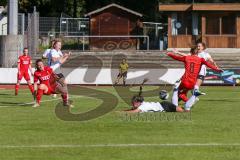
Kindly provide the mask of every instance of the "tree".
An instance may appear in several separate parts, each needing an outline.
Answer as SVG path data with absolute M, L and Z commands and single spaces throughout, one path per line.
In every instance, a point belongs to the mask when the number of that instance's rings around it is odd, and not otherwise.
M 7 0 L 1 0 L 0 2 L 0 6 L 6 6 L 7 4 Z
M 19 0 L 19 11 L 22 12 L 28 13 L 33 11 L 33 6 L 37 6 L 37 11 L 40 12 L 40 16 L 60 16 L 62 12 L 67 14 L 73 17 L 81 17 L 86 13 L 97 9 L 112 3 L 116 3 L 130 9 L 143 14 L 146 21 L 154 21 L 162 17 L 158 11 L 158 3 L 192 3 L 193 1 L 196 3 L 217 3 L 221 2 L 232 3 L 240 2 L 240 0 Z M 0 5 L 6 5 L 8 0 L 0 0 Z
M 62 12 L 63 12 L 73 17 L 82 17 L 85 12 L 85 0 L 19 0 L 19 10 L 22 12 L 28 13 L 33 11 L 33 7 L 36 6 L 37 10 L 40 14 L 40 16 L 60 16 Z

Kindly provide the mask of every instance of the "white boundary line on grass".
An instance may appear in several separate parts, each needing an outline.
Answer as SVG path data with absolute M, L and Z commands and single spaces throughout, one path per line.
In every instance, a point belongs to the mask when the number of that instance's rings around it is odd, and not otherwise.
M 21 107 L 19 106 L 24 107 L 30 107 L 28 106 L 24 106 L 27 105 L 33 104 L 36 102 L 29 102 L 25 103 L 19 104 L 15 106 L 0 106 L 0 108 L 15 107 Z M 61 100 L 61 98 L 55 98 L 47 100 L 42 100 L 41 103 L 48 102 L 52 101 Z M 81 96 L 77 96 L 73 95 L 75 96 L 70 96 L 69 99 L 80 98 L 85 97 L 87 96 L 83 96 L 79 95 Z M 89 94 L 92 95 L 97 95 L 95 94 Z M 89 96 L 88 98 L 90 98 Z
M 170 144 L 172 143 L 167 143 L 165 144 L 85 144 L 87 145 L 81 144 L 62 144 L 56 145 L 58 144 L 52 144 L 46 145 L 48 144 L 38 145 L 0 145 L 0 148 L 86 148 L 90 147 L 92 148 L 111 147 L 226 147 L 235 146 L 240 147 L 240 143 L 229 143 L 231 144 L 225 143 L 186 143 L 180 144 L 176 143 Z

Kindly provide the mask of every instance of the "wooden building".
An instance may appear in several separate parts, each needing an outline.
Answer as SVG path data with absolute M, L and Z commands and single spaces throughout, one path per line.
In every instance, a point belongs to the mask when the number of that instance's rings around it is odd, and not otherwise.
M 90 36 L 103 36 L 101 37 L 91 37 L 90 40 L 90 48 L 93 49 L 105 48 L 106 50 L 121 49 L 126 49 L 134 46 L 136 41 L 135 38 L 128 37 L 126 36 L 134 35 L 134 29 L 136 29 L 137 23 L 142 16 L 142 14 L 136 12 L 119 5 L 113 3 L 111 4 L 91 12 L 85 15 L 85 16 L 90 18 Z
M 207 3 L 199 3 L 195 4 L 159 4 L 159 10 L 162 14 L 166 14 L 168 17 L 168 48 L 189 48 L 190 45 L 195 43 L 199 41 L 205 42 L 208 48 L 240 48 L 240 3 L 222 3 L 218 4 L 214 3 L 211 4 Z

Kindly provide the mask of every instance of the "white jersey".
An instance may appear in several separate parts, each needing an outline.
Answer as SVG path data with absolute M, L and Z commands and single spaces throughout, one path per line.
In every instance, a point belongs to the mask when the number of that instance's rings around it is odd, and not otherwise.
M 42 57 L 49 59 L 48 60 L 47 65 L 50 66 L 51 62 L 50 53 L 52 49 L 46 49 L 43 54 Z
M 211 55 L 207 52 L 203 51 L 199 53 L 198 52 L 198 57 L 206 59 L 204 60 L 207 61 L 211 58 Z
M 46 49 L 43 54 L 42 56 L 45 58 L 49 58 L 48 57 L 51 51 L 51 49 Z
M 205 61 L 208 61 L 211 57 L 211 55 L 207 52 L 203 51 L 199 53 L 198 52 L 198 57 L 205 59 Z M 201 68 L 200 73 L 199 71 L 199 75 L 206 76 L 206 68 L 207 70 L 206 65 L 202 65 Z
M 142 102 L 142 104 L 137 108 L 142 112 L 163 112 L 164 110 L 160 103 L 158 102 Z
M 54 49 L 52 49 L 50 53 L 50 56 L 49 57 L 51 60 L 50 66 L 56 74 L 61 73 L 61 71 L 60 67 L 61 63 L 58 61 L 54 62 L 53 63 L 52 58 L 59 58 L 63 56 L 62 52 L 60 50 L 58 51 Z

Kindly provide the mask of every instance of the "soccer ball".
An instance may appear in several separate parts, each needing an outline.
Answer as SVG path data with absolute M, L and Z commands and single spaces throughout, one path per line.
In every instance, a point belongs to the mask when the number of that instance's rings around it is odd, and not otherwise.
M 169 93 L 165 90 L 161 90 L 159 93 L 159 98 L 162 100 L 167 100 L 169 96 Z
M 236 84 L 239 84 L 240 83 L 240 79 L 236 79 Z

